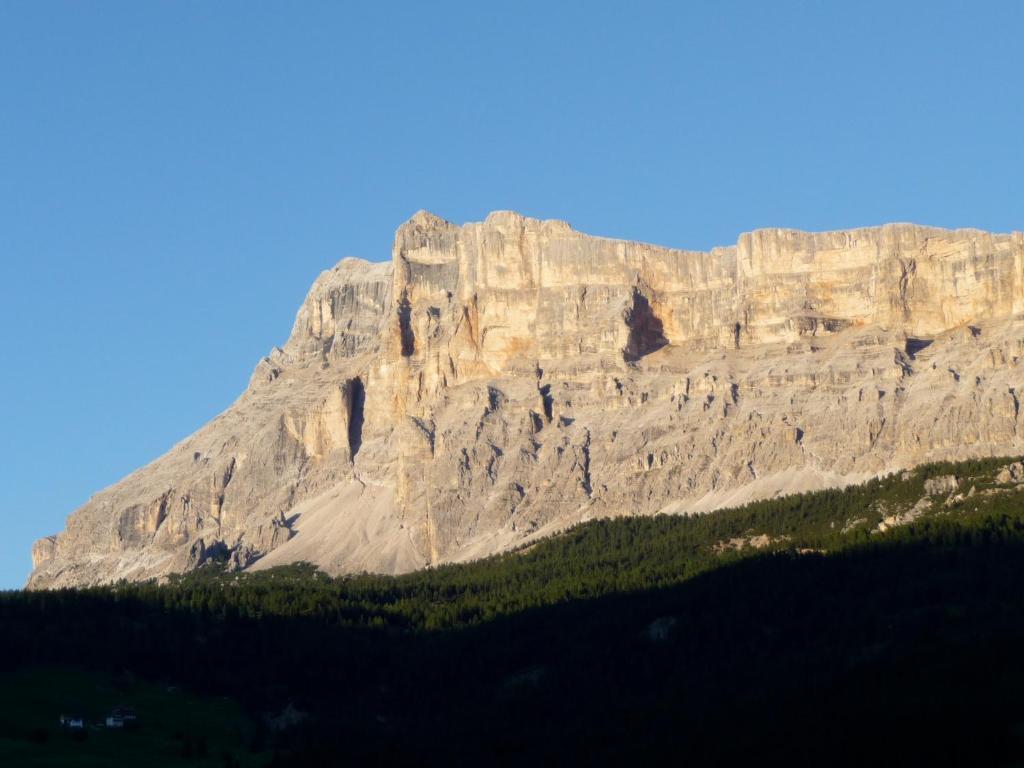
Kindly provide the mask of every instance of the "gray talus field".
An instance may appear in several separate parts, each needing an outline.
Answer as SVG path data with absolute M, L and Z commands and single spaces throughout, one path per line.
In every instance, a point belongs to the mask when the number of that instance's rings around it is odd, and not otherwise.
M 317 279 L 300 309 L 289 340 L 257 365 L 248 388 L 229 409 L 164 455 L 91 499 L 68 518 L 66 531 L 35 543 L 30 588 L 152 578 L 221 558 L 237 568 L 258 568 L 298 560 L 313 561 L 329 572 L 397 572 L 499 552 L 594 517 L 708 511 L 757 498 L 844 484 L 927 461 L 1022 453 L 1021 360 L 1024 355 L 1024 236 L 899 225 L 817 234 L 775 229 L 743 234 L 736 245 L 700 253 L 587 236 L 558 221 L 540 221 L 504 211 L 460 227 L 421 211 L 398 229 L 389 265 L 346 259 Z

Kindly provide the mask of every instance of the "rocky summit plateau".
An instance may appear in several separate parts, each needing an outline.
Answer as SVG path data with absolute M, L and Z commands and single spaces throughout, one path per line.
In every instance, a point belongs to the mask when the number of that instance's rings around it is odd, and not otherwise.
M 308 560 L 330 573 L 395 573 L 502 552 L 595 517 L 706 512 L 760 498 L 843 485 L 931 461 L 1024 453 L 1020 401 L 1024 352 L 1024 235 L 941 229 L 905 224 L 823 233 L 768 229 L 741 235 L 736 245 L 698 252 L 588 236 L 559 221 L 541 221 L 502 211 L 461 227 L 422 211 L 398 228 L 390 264 L 347 259 L 319 276 L 300 308 L 288 342 L 258 363 L 247 389 L 230 408 L 165 454 L 92 498 L 67 519 L 66 530 L 35 542 L 30 589 L 158 578 L 217 560 L 239 570 Z

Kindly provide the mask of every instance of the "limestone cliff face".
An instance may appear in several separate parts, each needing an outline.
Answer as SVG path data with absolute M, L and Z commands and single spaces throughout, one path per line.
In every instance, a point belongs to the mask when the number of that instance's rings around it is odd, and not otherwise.
M 241 569 L 310 559 L 332 572 L 396 571 L 497 552 L 595 516 L 702 511 L 759 497 L 846 483 L 934 459 L 1021 452 L 1024 447 L 1019 399 L 1024 343 L 1024 236 L 901 225 L 819 234 L 767 229 L 741 236 L 736 246 L 695 253 L 583 235 L 562 222 L 533 220 L 505 211 L 461 228 L 423 211 L 398 228 L 390 265 L 347 259 L 319 277 L 300 309 L 289 341 L 258 364 L 248 389 L 230 409 L 156 461 L 96 496 L 69 518 L 66 531 L 35 544 L 30 587 L 45 587 L 154 577 L 223 557 Z

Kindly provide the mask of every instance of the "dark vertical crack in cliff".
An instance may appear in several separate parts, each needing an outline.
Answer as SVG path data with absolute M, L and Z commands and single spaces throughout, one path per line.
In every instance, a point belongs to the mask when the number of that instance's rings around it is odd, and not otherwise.
M 411 323 L 411 305 L 408 296 L 403 294 L 397 309 L 401 347 L 401 355 L 404 357 L 409 357 L 413 355 L 415 347 L 415 338 Z
M 345 386 L 345 398 L 348 410 L 348 440 L 351 460 L 354 462 L 356 455 L 361 447 L 364 417 L 365 389 L 361 379 L 357 377 L 348 381 Z
M 591 433 L 588 428 L 585 432 L 585 439 L 582 448 L 583 461 L 582 466 L 583 475 L 582 486 L 588 498 L 592 497 L 591 460 L 590 448 L 591 442 Z

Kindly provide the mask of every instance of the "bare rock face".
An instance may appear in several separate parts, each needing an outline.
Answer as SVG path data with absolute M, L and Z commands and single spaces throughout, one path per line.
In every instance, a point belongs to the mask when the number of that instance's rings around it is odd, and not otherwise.
M 1002 469 L 996 476 L 996 481 L 1001 484 L 1014 483 L 1019 483 L 1024 482 L 1024 462 L 1014 462 Z
M 347 259 L 315 281 L 286 344 L 258 363 L 247 391 L 228 410 L 156 461 L 95 496 L 68 519 L 66 531 L 36 543 L 29 586 L 39 588 L 156 577 L 219 559 L 238 569 L 309 560 L 332 572 L 397 572 L 499 552 L 593 517 L 703 511 L 772 495 L 841 485 L 927 461 L 1022 452 L 1021 360 L 1024 355 L 1024 236 L 901 225 L 819 234 L 767 229 L 741 236 L 737 245 L 698 253 L 587 236 L 561 222 L 533 220 L 506 211 L 460 227 L 423 211 L 398 228 L 390 265 Z
M 946 495 L 955 492 L 959 487 L 957 478 L 952 475 L 933 477 L 925 481 L 924 486 L 925 493 L 930 496 L 941 495 Z

